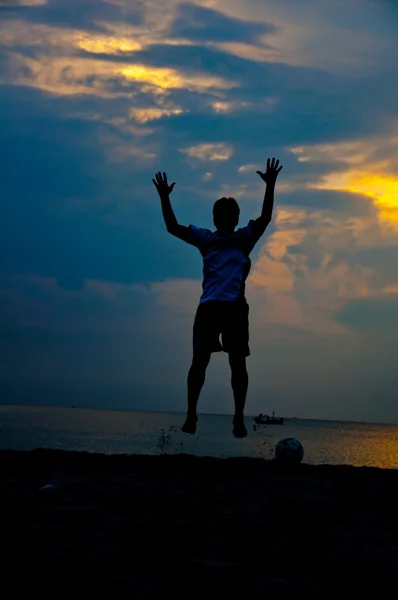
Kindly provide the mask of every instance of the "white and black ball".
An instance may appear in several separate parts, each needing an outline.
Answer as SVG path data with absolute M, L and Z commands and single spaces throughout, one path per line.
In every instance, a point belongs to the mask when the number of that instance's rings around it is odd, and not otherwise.
M 301 462 L 303 458 L 304 454 L 304 450 L 302 444 L 296 438 L 291 437 L 285 438 L 279 441 L 275 448 L 275 457 L 277 461 L 289 464 L 297 464 Z

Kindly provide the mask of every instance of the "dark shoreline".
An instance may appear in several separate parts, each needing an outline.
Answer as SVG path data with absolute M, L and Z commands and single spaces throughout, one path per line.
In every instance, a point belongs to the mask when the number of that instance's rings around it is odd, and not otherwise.
M 154 598 L 166 594 L 174 597 L 201 597 L 215 593 L 224 598 L 284 598 L 293 595 L 297 598 L 351 597 L 360 593 L 386 593 L 397 581 L 398 551 L 398 471 L 368 467 L 299 465 L 295 468 L 280 468 L 275 462 L 249 458 L 201 458 L 188 455 L 139 456 L 135 455 L 105 455 L 48 450 L 26 452 L 2 450 L 0 454 L 0 488 L 2 509 L 2 570 L 14 593 L 25 589 L 30 592 L 79 594 L 130 593 L 136 598 Z

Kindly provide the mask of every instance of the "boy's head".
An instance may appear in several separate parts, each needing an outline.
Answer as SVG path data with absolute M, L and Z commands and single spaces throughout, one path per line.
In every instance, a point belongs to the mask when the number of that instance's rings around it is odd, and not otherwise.
M 222 197 L 215 202 L 213 206 L 213 221 L 217 230 L 222 233 L 228 233 L 233 232 L 238 223 L 239 219 L 240 209 L 238 204 L 234 198 Z

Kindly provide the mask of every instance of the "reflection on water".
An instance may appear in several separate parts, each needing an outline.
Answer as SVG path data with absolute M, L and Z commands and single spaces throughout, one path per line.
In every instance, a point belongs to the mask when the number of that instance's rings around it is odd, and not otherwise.
M 89 410 L 61 408 L 0 407 L 0 447 L 27 450 L 39 447 L 107 453 L 128 453 L 151 454 L 184 452 L 201 456 L 207 455 L 220 457 L 241 456 L 272 458 L 275 445 L 281 438 L 290 436 L 298 438 L 304 446 L 305 453 L 304 462 L 315 464 L 350 464 L 358 466 L 366 465 L 387 468 L 398 468 L 398 426 L 310 420 L 287 420 L 283 426 L 273 425 L 255 427 L 250 417 L 246 418 L 249 434 L 246 439 L 238 440 L 232 436 L 232 417 L 221 415 L 201 415 L 197 434 L 193 437 L 182 434 L 179 428 L 183 421 L 183 415 L 171 413 L 154 413 L 122 411 Z

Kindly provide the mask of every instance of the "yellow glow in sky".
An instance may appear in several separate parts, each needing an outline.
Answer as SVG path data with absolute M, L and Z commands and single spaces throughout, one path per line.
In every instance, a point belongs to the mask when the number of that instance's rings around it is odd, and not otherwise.
M 145 82 L 152 84 L 162 90 L 176 88 L 194 90 L 198 91 L 211 89 L 214 87 L 221 89 L 229 89 L 235 86 L 233 82 L 224 80 L 216 76 L 211 76 L 207 74 L 199 74 L 191 76 L 180 73 L 175 69 L 164 67 L 150 67 L 140 64 L 133 64 L 120 68 L 117 72 L 125 77 L 129 80 Z
M 119 52 L 131 52 L 139 50 L 142 48 L 141 44 L 130 39 L 124 38 L 109 37 L 97 38 L 84 37 L 78 41 L 78 45 L 80 48 L 89 52 L 94 53 L 115 54 Z
M 119 72 L 129 80 L 148 82 L 152 83 L 152 84 L 165 89 L 183 87 L 183 83 L 180 76 L 173 69 L 165 68 L 153 68 L 142 65 L 132 65 L 130 66 L 121 68 Z
M 324 184 L 314 186 L 319 189 L 342 190 L 367 196 L 372 198 L 376 207 L 379 209 L 380 218 L 398 227 L 398 179 L 390 175 L 385 174 L 354 172 L 343 174 L 333 174 L 326 178 Z
M 398 180 L 390 176 L 385 176 L 366 174 L 354 178 L 353 181 L 349 182 L 350 190 L 359 193 L 375 197 L 380 205 L 391 208 L 398 208 Z

